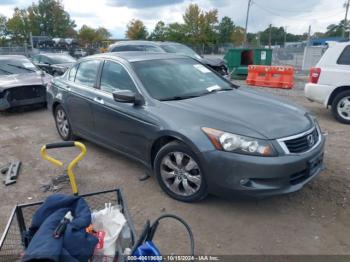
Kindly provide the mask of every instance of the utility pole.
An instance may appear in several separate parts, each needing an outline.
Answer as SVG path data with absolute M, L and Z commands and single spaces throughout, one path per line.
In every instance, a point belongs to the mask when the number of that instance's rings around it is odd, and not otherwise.
M 311 35 L 311 25 L 309 25 L 308 30 L 307 45 L 308 47 L 310 45 Z
M 347 18 L 349 6 L 350 0 L 347 0 L 346 4 L 345 2 L 345 7 L 346 9 L 344 22 L 343 26 L 342 35 L 343 39 L 345 36 L 345 31 L 347 22 Z
M 253 0 L 248 0 L 248 3 L 246 17 L 245 25 L 244 40 L 244 46 L 248 45 L 247 44 L 247 34 L 248 24 L 249 14 L 250 8 L 252 1 Z
M 269 24 L 269 49 L 271 49 L 271 42 L 272 34 L 271 29 L 272 31 L 272 24 Z
M 284 33 L 284 48 L 286 46 L 286 42 L 287 32 L 287 26 L 285 26 Z

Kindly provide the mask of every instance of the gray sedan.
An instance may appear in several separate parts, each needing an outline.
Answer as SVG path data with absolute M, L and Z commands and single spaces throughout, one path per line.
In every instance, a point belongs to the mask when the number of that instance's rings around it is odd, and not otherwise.
M 269 96 L 234 85 L 214 72 L 208 67 L 189 57 L 169 54 L 129 52 L 87 56 L 78 62 L 61 77 L 55 78 L 48 88 L 48 104 L 53 113 L 58 131 L 63 140 L 71 140 L 77 137 L 85 138 L 110 149 L 120 152 L 144 164 L 156 177 L 162 189 L 169 195 L 178 200 L 191 202 L 202 199 L 209 193 L 228 196 L 236 193 L 253 196 L 266 196 L 292 192 L 300 189 L 323 169 L 323 154 L 325 139 L 315 119 L 301 108 Z

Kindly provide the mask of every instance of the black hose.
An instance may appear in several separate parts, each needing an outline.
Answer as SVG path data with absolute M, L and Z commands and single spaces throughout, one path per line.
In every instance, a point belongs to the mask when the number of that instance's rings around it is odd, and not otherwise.
M 191 256 L 194 256 L 195 251 L 195 244 L 193 234 L 191 229 L 189 225 L 181 218 L 175 215 L 171 214 L 164 214 L 156 219 L 155 221 L 152 225 L 150 229 L 149 234 L 147 237 L 147 240 L 152 240 L 153 238 L 160 221 L 161 220 L 165 218 L 172 218 L 178 221 L 184 225 L 188 233 L 190 240 L 190 246 L 191 244 L 190 250 Z

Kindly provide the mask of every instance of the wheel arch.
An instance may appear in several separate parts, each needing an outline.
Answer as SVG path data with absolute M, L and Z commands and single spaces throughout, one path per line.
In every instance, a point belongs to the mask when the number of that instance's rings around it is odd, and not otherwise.
M 333 91 L 329 97 L 327 104 L 327 106 L 331 106 L 336 96 L 340 93 L 346 91 L 350 91 L 350 86 L 340 86 L 338 87 L 334 90 Z
M 189 147 L 192 151 L 198 155 L 199 154 L 199 150 L 198 149 L 192 141 L 183 135 L 175 132 L 167 131 L 163 131 L 165 132 L 160 133 L 158 137 L 153 141 L 150 152 L 150 158 L 152 170 L 154 167 L 154 161 L 157 154 L 162 147 L 167 144 L 171 142 L 177 141 L 183 143 Z

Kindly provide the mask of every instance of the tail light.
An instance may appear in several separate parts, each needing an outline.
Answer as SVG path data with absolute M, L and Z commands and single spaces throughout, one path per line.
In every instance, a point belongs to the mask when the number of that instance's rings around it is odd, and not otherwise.
M 314 67 L 310 69 L 309 79 L 309 83 L 317 84 L 320 76 L 321 70 L 321 68 L 316 68 Z

